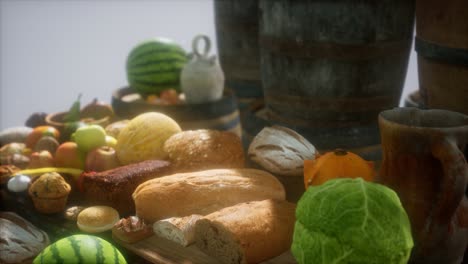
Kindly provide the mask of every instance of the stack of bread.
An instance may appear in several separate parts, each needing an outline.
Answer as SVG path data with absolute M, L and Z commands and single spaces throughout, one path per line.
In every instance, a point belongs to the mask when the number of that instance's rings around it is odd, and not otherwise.
M 167 161 L 146 161 L 124 166 L 102 173 L 84 174 L 83 186 L 88 201 L 97 201 L 117 208 L 123 203 L 128 209 L 128 204 L 133 203 L 135 215 L 129 216 L 125 215 L 112 229 L 113 238 L 122 243 L 134 243 L 154 234 L 173 241 L 183 246 L 188 246 L 195 243 L 198 248 L 223 263 L 256 263 L 279 255 L 288 250 L 291 244 L 295 217 L 294 215 L 295 205 L 286 201 L 286 193 L 284 187 L 277 178 L 265 170 L 245 168 L 244 152 L 240 138 L 229 132 L 210 130 L 195 130 L 176 133 L 165 142 L 164 149 L 168 155 Z M 132 190 L 131 201 L 126 200 L 129 190 Z M 120 197 L 116 194 L 125 194 L 126 198 Z M 141 177 L 145 172 L 148 177 Z
M 215 169 L 173 174 L 168 176 L 153 179 L 139 185 L 133 194 L 137 216 L 152 224 L 155 234 L 186 246 L 196 241 L 197 247 L 208 254 L 213 256 L 223 263 L 256 263 L 276 256 L 288 250 L 291 244 L 295 217 L 295 205 L 285 200 L 285 191 L 283 186 L 272 174 L 261 170 L 245 168 L 238 169 Z

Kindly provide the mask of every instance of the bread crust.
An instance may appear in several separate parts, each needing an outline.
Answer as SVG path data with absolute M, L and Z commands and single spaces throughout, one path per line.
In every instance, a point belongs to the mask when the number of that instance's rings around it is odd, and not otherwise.
M 150 223 L 171 217 L 180 217 L 195 214 L 205 215 L 225 207 L 248 201 L 270 199 L 285 200 L 285 191 L 283 186 L 276 177 L 265 171 L 254 169 L 214 169 L 209 170 L 185 173 L 179 173 L 147 181 L 139 185 L 133 194 L 133 198 L 135 202 L 136 214 Z
M 243 147 L 239 136 L 231 132 L 204 129 L 198 130 L 190 130 L 181 132 L 173 135 L 164 143 L 164 150 L 169 156 L 169 160 L 177 167 L 179 172 L 184 172 L 200 170 L 205 170 L 219 168 L 243 168 L 245 165 L 245 159 Z
M 223 263 L 258 263 L 282 254 L 290 248 L 292 241 L 295 219 L 295 204 L 285 201 L 281 201 L 268 199 L 268 200 L 248 202 L 225 208 L 208 215 L 197 221 L 195 228 L 196 236 L 196 246 L 206 253 L 215 257 Z
M 163 219 L 155 222 L 153 226 L 154 233 L 158 236 L 168 239 L 177 243 L 185 247 L 195 242 L 195 225 L 198 220 L 202 218 L 202 215 L 192 215 L 181 217 L 172 217 L 167 219 Z
M 115 169 L 99 172 L 83 173 L 80 179 L 81 183 L 81 187 L 84 193 L 85 200 L 91 205 L 106 205 L 114 208 L 123 216 L 133 214 L 135 210 L 135 206 L 131 196 L 138 185 L 148 180 L 158 177 L 168 175 L 172 173 L 172 167 L 170 162 L 161 160 L 148 160 L 142 162 L 136 163 L 115 168 Z
M 32 263 L 33 259 L 46 247 L 49 245 L 50 241 L 47 234 L 33 225 L 28 221 L 15 213 L 11 212 L 0 212 L 0 263 Z
M 303 164 L 305 159 L 314 159 L 317 153 L 316 148 L 305 138 L 293 130 L 283 126 L 273 125 L 275 126 L 263 128 L 253 139 L 248 149 L 248 157 L 254 162 L 258 164 L 266 170 L 276 175 L 286 176 L 303 177 Z

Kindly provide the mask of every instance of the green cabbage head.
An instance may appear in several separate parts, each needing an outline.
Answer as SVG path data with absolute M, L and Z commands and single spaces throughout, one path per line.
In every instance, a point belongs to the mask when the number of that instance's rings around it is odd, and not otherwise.
M 354 263 L 358 264 L 375 263 L 407 263 L 413 246 L 409 219 L 396 193 L 387 187 L 376 183 L 367 182 L 359 178 L 354 179 L 341 178 L 330 180 L 322 185 L 309 187 L 297 204 L 296 213 L 296 220 L 291 250 L 296 260 L 300 263 L 321 263 L 325 264 L 340 263 Z

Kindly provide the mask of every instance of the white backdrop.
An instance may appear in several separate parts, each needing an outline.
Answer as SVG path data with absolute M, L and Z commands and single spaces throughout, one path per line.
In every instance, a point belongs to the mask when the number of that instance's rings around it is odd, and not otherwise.
M 12 126 L 22 125 L 30 114 L 37 111 L 54 112 L 67 110 L 80 93 L 84 94 L 81 101 L 84 105 L 96 97 L 110 103 L 112 91 L 126 85 L 125 62 L 129 51 L 139 42 L 150 37 L 163 36 L 173 39 L 189 52 L 192 38 L 198 33 L 207 34 L 216 44 L 214 20 L 213 0 L 22 0 L 0 0 L 0 129 Z M 415 53 L 413 49 L 411 56 L 402 101 L 409 92 L 416 90 L 418 86 Z

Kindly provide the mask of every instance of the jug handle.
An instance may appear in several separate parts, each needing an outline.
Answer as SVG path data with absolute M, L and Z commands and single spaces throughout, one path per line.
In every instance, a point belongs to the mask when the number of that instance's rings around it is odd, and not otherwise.
M 444 177 L 441 183 L 442 196 L 439 203 L 435 207 L 437 211 L 434 212 L 434 219 L 441 222 L 440 224 L 448 224 L 454 215 L 458 207 L 462 202 L 468 182 L 468 165 L 463 153 L 458 148 L 454 138 L 444 138 L 436 140 L 436 142 L 432 144 L 432 154 L 441 162 L 444 173 Z
M 193 52 L 197 57 L 201 58 L 205 58 L 208 56 L 211 46 L 211 42 L 208 36 L 204 35 L 198 35 L 196 36 L 195 36 L 192 42 L 192 46 Z M 199 42 L 203 40 L 204 44 L 203 54 L 199 50 Z

